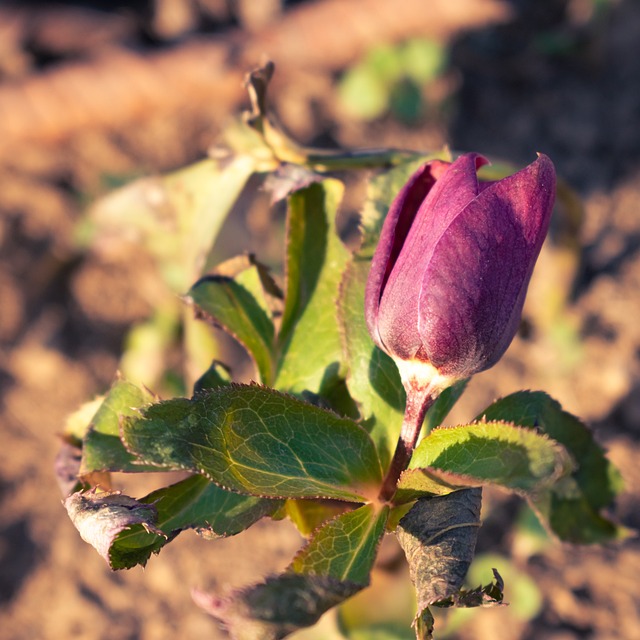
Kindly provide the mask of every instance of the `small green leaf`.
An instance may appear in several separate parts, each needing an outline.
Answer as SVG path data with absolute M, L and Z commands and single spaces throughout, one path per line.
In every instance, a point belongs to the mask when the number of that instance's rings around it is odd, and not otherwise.
M 468 379 L 457 382 L 443 391 L 438 397 L 434 403 L 429 409 L 425 418 L 424 429 L 426 433 L 430 432 L 441 424 L 465 390 L 468 382 Z
M 139 503 L 152 504 L 157 513 L 153 531 L 141 524 L 133 525 L 116 536 L 110 549 L 109 556 L 110 565 L 113 569 L 128 568 L 137 564 L 144 565 L 152 553 L 158 553 L 161 548 L 185 529 L 196 529 L 203 536 L 213 538 L 232 536 L 246 529 L 260 519 L 274 514 L 282 505 L 282 501 L 264 499 L 225 491 L 202 476 L 195 475 L 156 491 L 141 499 Z
M 434 618 L 429 608 L 425 607 L 416 617 L 414 622 L 415 628 L 415 634 L 416 640 L 433 640 L 433 634 L 435 623 Z
M 336 517 L 318 530 L 311 540 L 298 554 L 290 566 L 290 570 L 307 575 L 328 576 L 339 580 L 364 585 L 369 584 L 369 575 L 375 559 L 379 542 L 384 532 L 389 510 L 386 506 L 378 511 L 370 504 Z
M 453 484 L 448 483 L 437 475 L 424 468 L 417 468 L 415 469 L 407 469 L 401 475 L 397 487 L 397 491 L 393 500 L 395 504 L 399 505 L 407 503 L 422 497 L 441 495 L 445 495 L 460 488 Z
M 318 393 L 325 387 L 334 385 L 341 369 L 342 351 L 336 312 L 339 283 L 350 254 L 336 233 L 335 219 L 344 188 L 338 180 L 324 180 L 295 193 L 290 197 L 287 228 L 287 241 L 285 303 L 279 337 L 281 360 L 275 386 L 280 389 L 296 393 L 306 390 Z
M 191 399 L 175 399 L 153 405 L 139 417 L 128 418 L 123 425 L 123 438 L 128 448 L 144 463 L 152 463 L 168 469 L 185 469 L 205 475 L 217 484 L 228 489 L 253 495 L 276 498 L 324 497 L 350 501 L 362 501 L 380 483 L 381 471 L 373 443 L 364 430 L 353 421 L 270 389 L 258 386 L 230 385 L 199 395 Z
M 157 401 L 156 397 L 147 390 L 122 379 L 118 379 L 112 386 L 96 413 L 92 421 L 83 443 L 80 475 L 86 475 L 95 471 L 116 471 L 137 472 L 153 470 L 153 466 L 141 466 L 135 463 L 136 459 L 126 450 L 121 441 L 119 432 L 121 419 L 125 416 L 134 416 L 139 408 Z
M 316 500 L 308 499 L 300 500 L 290 499 L 286 501 L 285 509 L 287 517 L 292 521 L 298 530 L 304 537 L 308 538 L 327 521 L 332 519 L 350 509 L 351 505 L 343 501 L 334 501 L 323 499 Z
M 214 360 L 209 367 L 194 384 L 194 395 L 200 393 L 215 389 L 219 387 L 231 384 L 231 379 L 230 370 L 222 363 L 216 360 Z
M 415 451 L 410 464 L 411 469 L 428 469 L 437 476 L 444 472 L 443 479 L 454 484 L 470 486 L 486 483 L 496 484 L 517 491 L 531 493 L 548 487 L 572 469 L 572 461 L 564 448 L 546 436 L 527 429 L 500 422 L 479 422 L 455 427 L 436 429 L 424 438 Z M 467 478 L 457 480 L 455 476 Z
M 91 423 L 96 413 L 104 401 L 106 396 L 100 395 L 89 401 L 85 402 L 66 418 L 63 433 L 65 438 L 78 444 L 83 440 L 91 427 Z
M 462 585 L 474 553 L 480 523 L 481 489 L 473 488 L 454 492 L 445 496 L 420 499 L 401 520 L 396 530 L 396 534 L 407 558 L 411 579 L 416 589 L 419 615 L 430 605 L 455 594 Z
M 542 431 L 565 447 L 577 464 L 570 477 L 564 478 L 557 484 L 530 498 L 532 505 L 538 514 L 558 537 L 569 542 L 580 543 L 603 542 L 624 536 L 624 530 L 600 514 L 602 509 L 610 506 L 622 487 L 621 475 L 609 461 L 589 430 L 578 418 L 562 410 L 560 404 L 542 392 L 521 391 L 499 400 L 487 408 L 482 415 L 488 420 L 507 419 L 525 427 Z
M 236 280 L 224 276 L 214 275 L 204 277 L 190 290 L 188 295 L 197 307 L 200 315 L 225 329 L 245 347 L 255 362 L 261 382 L 269 385 L 273 379 L 274 326 L 270 318 L 251 292 Z M 253 266 L 248 270 L 258 280 L 257 267 Z

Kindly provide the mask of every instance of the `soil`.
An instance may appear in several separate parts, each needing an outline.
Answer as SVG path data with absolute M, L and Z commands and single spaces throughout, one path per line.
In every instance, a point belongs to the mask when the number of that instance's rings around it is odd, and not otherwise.
M 149 316 L 154 299 L 145 285 L 159 280 L 151 261 L 128 247 L 108 254 L 79 247 L 74 236 L 86 204 L 117 183 L 138 175 L 175 168 L 202 157 L 229 116 L 200 104 L 180 104 L 179 100 L 140 119 L 109 124 L 79 119 L 79 128 L 61 138 L 30 139 L 0 156 L 0 637 L 4 640 L 224 638 L 224 634 L 191 600 L 190 587 L 224 591 L 283 569 L 302 541 L 289 523 L 263 521 L 241 536 L 212 542 L 185 532 L 142 568 L 114 573 L 79 536 L 64 512 L 52 468 L 67 414 L 111 384 L 128 328 Z M 588 423 L 624 476 L 626 485 L 613 516 L 630 530 L 640 529 L 640 142 L 640 4 L 631 0 L 592 2 L 588 0 L 512 0 L 509 20 L 456 33 L 448 42 L 449 69 L 439 88 L 424 92 L 434 100 L 418 120 L 407 124 L 389 114 L 369 123 L 349 117 L 338 104 L 335 68 L 288 68 L 279 76 L 273 100 L 291 132 L 305 143 L 433 149 L 448 143 L 455 150 L 475 150 L 518 165 L 530 162 L 537 150 L 551 156 L 567 189 L 583 203 L 559 220 L 539 262 L 525 311 L 526 327 L 497 367 L 478 376 L 449 421 L 470 419 L 492 399 L 521 388 L 544 389 Z M 499 640 L 631 640 L 640 637 L 640 547 L 637 536 L 605 547 L 571 547 L 529 536 L 516 524 L 522 502 L 497 492 L 487 492 L 479 552 L 509 556 L 516 572 L 534 579 L 543 602 L 537 613 L 522 615 L 520 596 L 506 584 L 511 607 L 482 610 L 452 636 L 464 640 L 489 637 Z M 6 4 L 1 17 L 0 91 L 77 63 L 107 58 L 125 47 L 143 54 L 169 51 L 190 39 L 253 31 L 264 17 L 231 10 L 225 1 L 175 2 L 176 14 L 157 2 Z M 264 243 L 265 212 L 254 204 L 248 213 L 236 210 L 244 226 L 228 225 L 224 233 L 235 248 Z M 286 3 L 283 16 L 297 8 L 314 2 Z M 67 30 L 45 27 L 65 23 Z

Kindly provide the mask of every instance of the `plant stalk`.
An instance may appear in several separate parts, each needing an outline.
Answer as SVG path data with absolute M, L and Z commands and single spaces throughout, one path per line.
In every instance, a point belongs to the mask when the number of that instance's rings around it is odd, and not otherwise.
M 407 468 L 414 450 L 427 412 L 434 403 L 441 389 L 430 386 L 420 387 L 410 384 L 405 386 L 407 394 L 404 417 L 399 438 L 396 449 L 387 473 L 382 484 L 379 499 L 384 502 L 391 501 L 396 491 L 397 483 L 402 472 Z

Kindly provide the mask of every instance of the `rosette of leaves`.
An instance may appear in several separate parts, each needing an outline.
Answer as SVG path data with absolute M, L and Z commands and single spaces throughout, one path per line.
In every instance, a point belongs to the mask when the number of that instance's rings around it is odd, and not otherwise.
M 391 500 L 380 500 L 379 491 L 399 434 L 405 398 L 395 363 L 372 343 L 363 317 L 364 288 L 377 237 L 391 201 L 417 165 L 406 160 L 373 176 L 361 221 L 361 243 L 355 251 L 348 250 L 337 233 L 336 220 L 345 186 L 339 180 L 309 173 L 307 166 L 279 169 L 279 190 L 288 195 L 284 275 L 280 284 L 256 258 L 246 255 L 210 271 L 193 284 L 184 299 L 200 319 L 224 329 L 244 347 L 255 365 L 255 384 L 234 384 L 226 367 L 215 361 L 196 383 L 192 397 L 161 398 L 123 379 L 118 379 L 89 417 L 72 421 L 57 468 L 71 490 L 64 504 L 82 537 L 96 548 L 114 570 L 143 564 L 182 531 L 191 528 L 212 539 L 241 533 L 261 518 L 291 518 L 307 541 L 284 572 L 226 596 L 196 593 L 196 601 L 224 624 L 234 639 L 279 638 L 314 623 L 327 611 L 368 586 L 382 536 L 396 534 L 407 558 L 418 604 L 414 626 L 417 638 L 432 637 L 432 606 L 476 606 L 501 602 L 502 586 L 499 575 L 472 591 L 462 589 L 480 525 L 481 487 L 493 484 L 527 499 L 549 531 L 562 540 L 581 543 L 610 541 L 624 533 L 603 514 L 620 488 L 619 477 L 586 427 L 543 392 L 520 392 L 497 401 L 467 424 L 444 427 L 440 425 L 465 388 L 461 382 L 443 392 L 426 416 L 423 436 Z M 135 498 L 105 489 L 110 472 L 141 473 L 160 470 L 182 471 L 187 477 L 146 496 Z

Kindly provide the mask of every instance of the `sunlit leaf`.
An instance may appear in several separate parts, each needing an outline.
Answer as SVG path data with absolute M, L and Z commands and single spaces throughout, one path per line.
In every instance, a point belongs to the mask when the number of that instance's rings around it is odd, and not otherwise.
M 194 384 L 194 394 L 200 393 L 231 384 L 231 378 L 229 369 L 222 363 L 216 360 L 214 360 L 209 367 Z
M 255 362 L 262 383 L 271 384 L 273 377 L 274 326 L 271 319 L 254 295 L 237 280 L 224 276 L 214 275 L 204 277 L 193 286 L 188 295 L 196 306 L 200 317 L 206 319 L 223 328 L 244 346 Z M 256 280 L 258 278 L 257 269 L 254 265 L 247 269 Z
M 408 469 L 403 472 L 400 477 L 396 494 L 394 497 L 394 503 L 399 504 L 410 502 L 420 497 L 441 495 L 445 495 L 460 488 L 452 483 L 448 483 L 441 477 L 425 468 L 417 468 L 415 469 Z
M 368 65 L 360 64 L 346 72 L 339 84 L 339 97 L 345 111 L 352 117 L 368 121 L 382 116 L 388 107 L 389 91 L 385 80 Z
M 572 461 L 563 447 L 545 435 L 523 428 L 500 422 L 478 422 L 467 425 L 436 429 L 426 436 L 416 448 L 410 464 L 410 469 L 427 469 L 433 474 L 449 483 L 470 486 L 486 483 L 496 484 L 514 490 L 530 493 L 547 488 L 572 469 Z
M 507 419 L 525 427 L 545 433 L 564 446 L 574 459 L 576 466 L 570 477 L 564 478 L 558 483 L 531 497 L 532 506 L 556 535 L 565 540 L 577 543 L 602 542 L 624 536 L 624 530 L 599 513 L 604 508 L 609 507 L 622 488 L 622 481 L 619 473 L 606 457 L 604 452 L 594 439 L 589 429 L 576 417 L 562 410 L 560 404 L 542 392 L 521 391 L 499 400 L 483 411 L 482 416 L 488 420 Z
M 300 500 L 290 499 L 286 501 L 285 510 L 287 516 L 294 524 L 298 530 L 304 537 L 308 538 L 327 521 L 332 519 L 350 509 L 350 504 L 343 501 L 321 499 L 317 500 L 308 499 Z
M 324 497 L 352 501 L 362 501 L 380 481 L 381 470 L 372 441 L 363 429 L 352 421 L 294 398 L 260 386 L 231 385 L 200 394 L 192 399 L 175 399 L 153 405 L 139 417 L 131 417 L 123 423 L 122 433 L 128 449 L 136 455 L 142 463 L 150 463 L 169 469 L 184 469 L 205 475 L 220 486 L 243 493 L 268 497 Z
M 93 418 L 89 429 L 85 437 L 82 449 L 82 459 L 80 469 L 80 475 L 86 475 L 95 471 L 117 471 L 138 472 L 151 470 L 154 466 L 142 466 L 134 463 L 136 459 L 124 447 L 119 436 L 120 422 L 123 417 L 135 415 L 139 408 L 154 402 L 158 400 L 150 391 L 119 378 L 114 383 Z
M 298 554 L 289 568 L 296 573 L 334 577 L 340 580 L 364 585 L 369 583 L 369 575 L 375 559 L 379 542 L 384 531 L 388 513 L 388 506 L 376 512 L 374 505 L 369 504 L 334 518 L 317 531 L 311 540 Z
M 457 401 L 465 391 L 468 380 L 460 380 L 451 386 L 445 389 L 438 397 L 433 405 L 429 409 L 425 418 L 424 430 L 428 433 L 440 426 Z
M 91 400 L 84 403 L 76 410 L 67 417 L 64 427 L 64 435 L 78 443 L 84 439 L 91 425 L 92 420 L 105 399 L 105 395 L 100 395 Z
M 418 84 L 424 84 L 433 81 L 442 73 L 446 60 L 446 51 L 441 43 L 431 39 L 422 38 L 420 39 L 412 39 L 405 43 L 401 50 L 404 72 Z
M 290 197 L 287 224 L 287 240 L 285 302 L 279 336 L 281 360 L 275 386 L 280 389 L 293 392 L 309 391 L 318 392 L 323 388 L 335 384 L 341 368 L 342 352 L 336 310 L 340 280 L 350 254 L 336 233 L 335 219 L 344 188 L 337 180 L 323 180 L 295 193 Z

